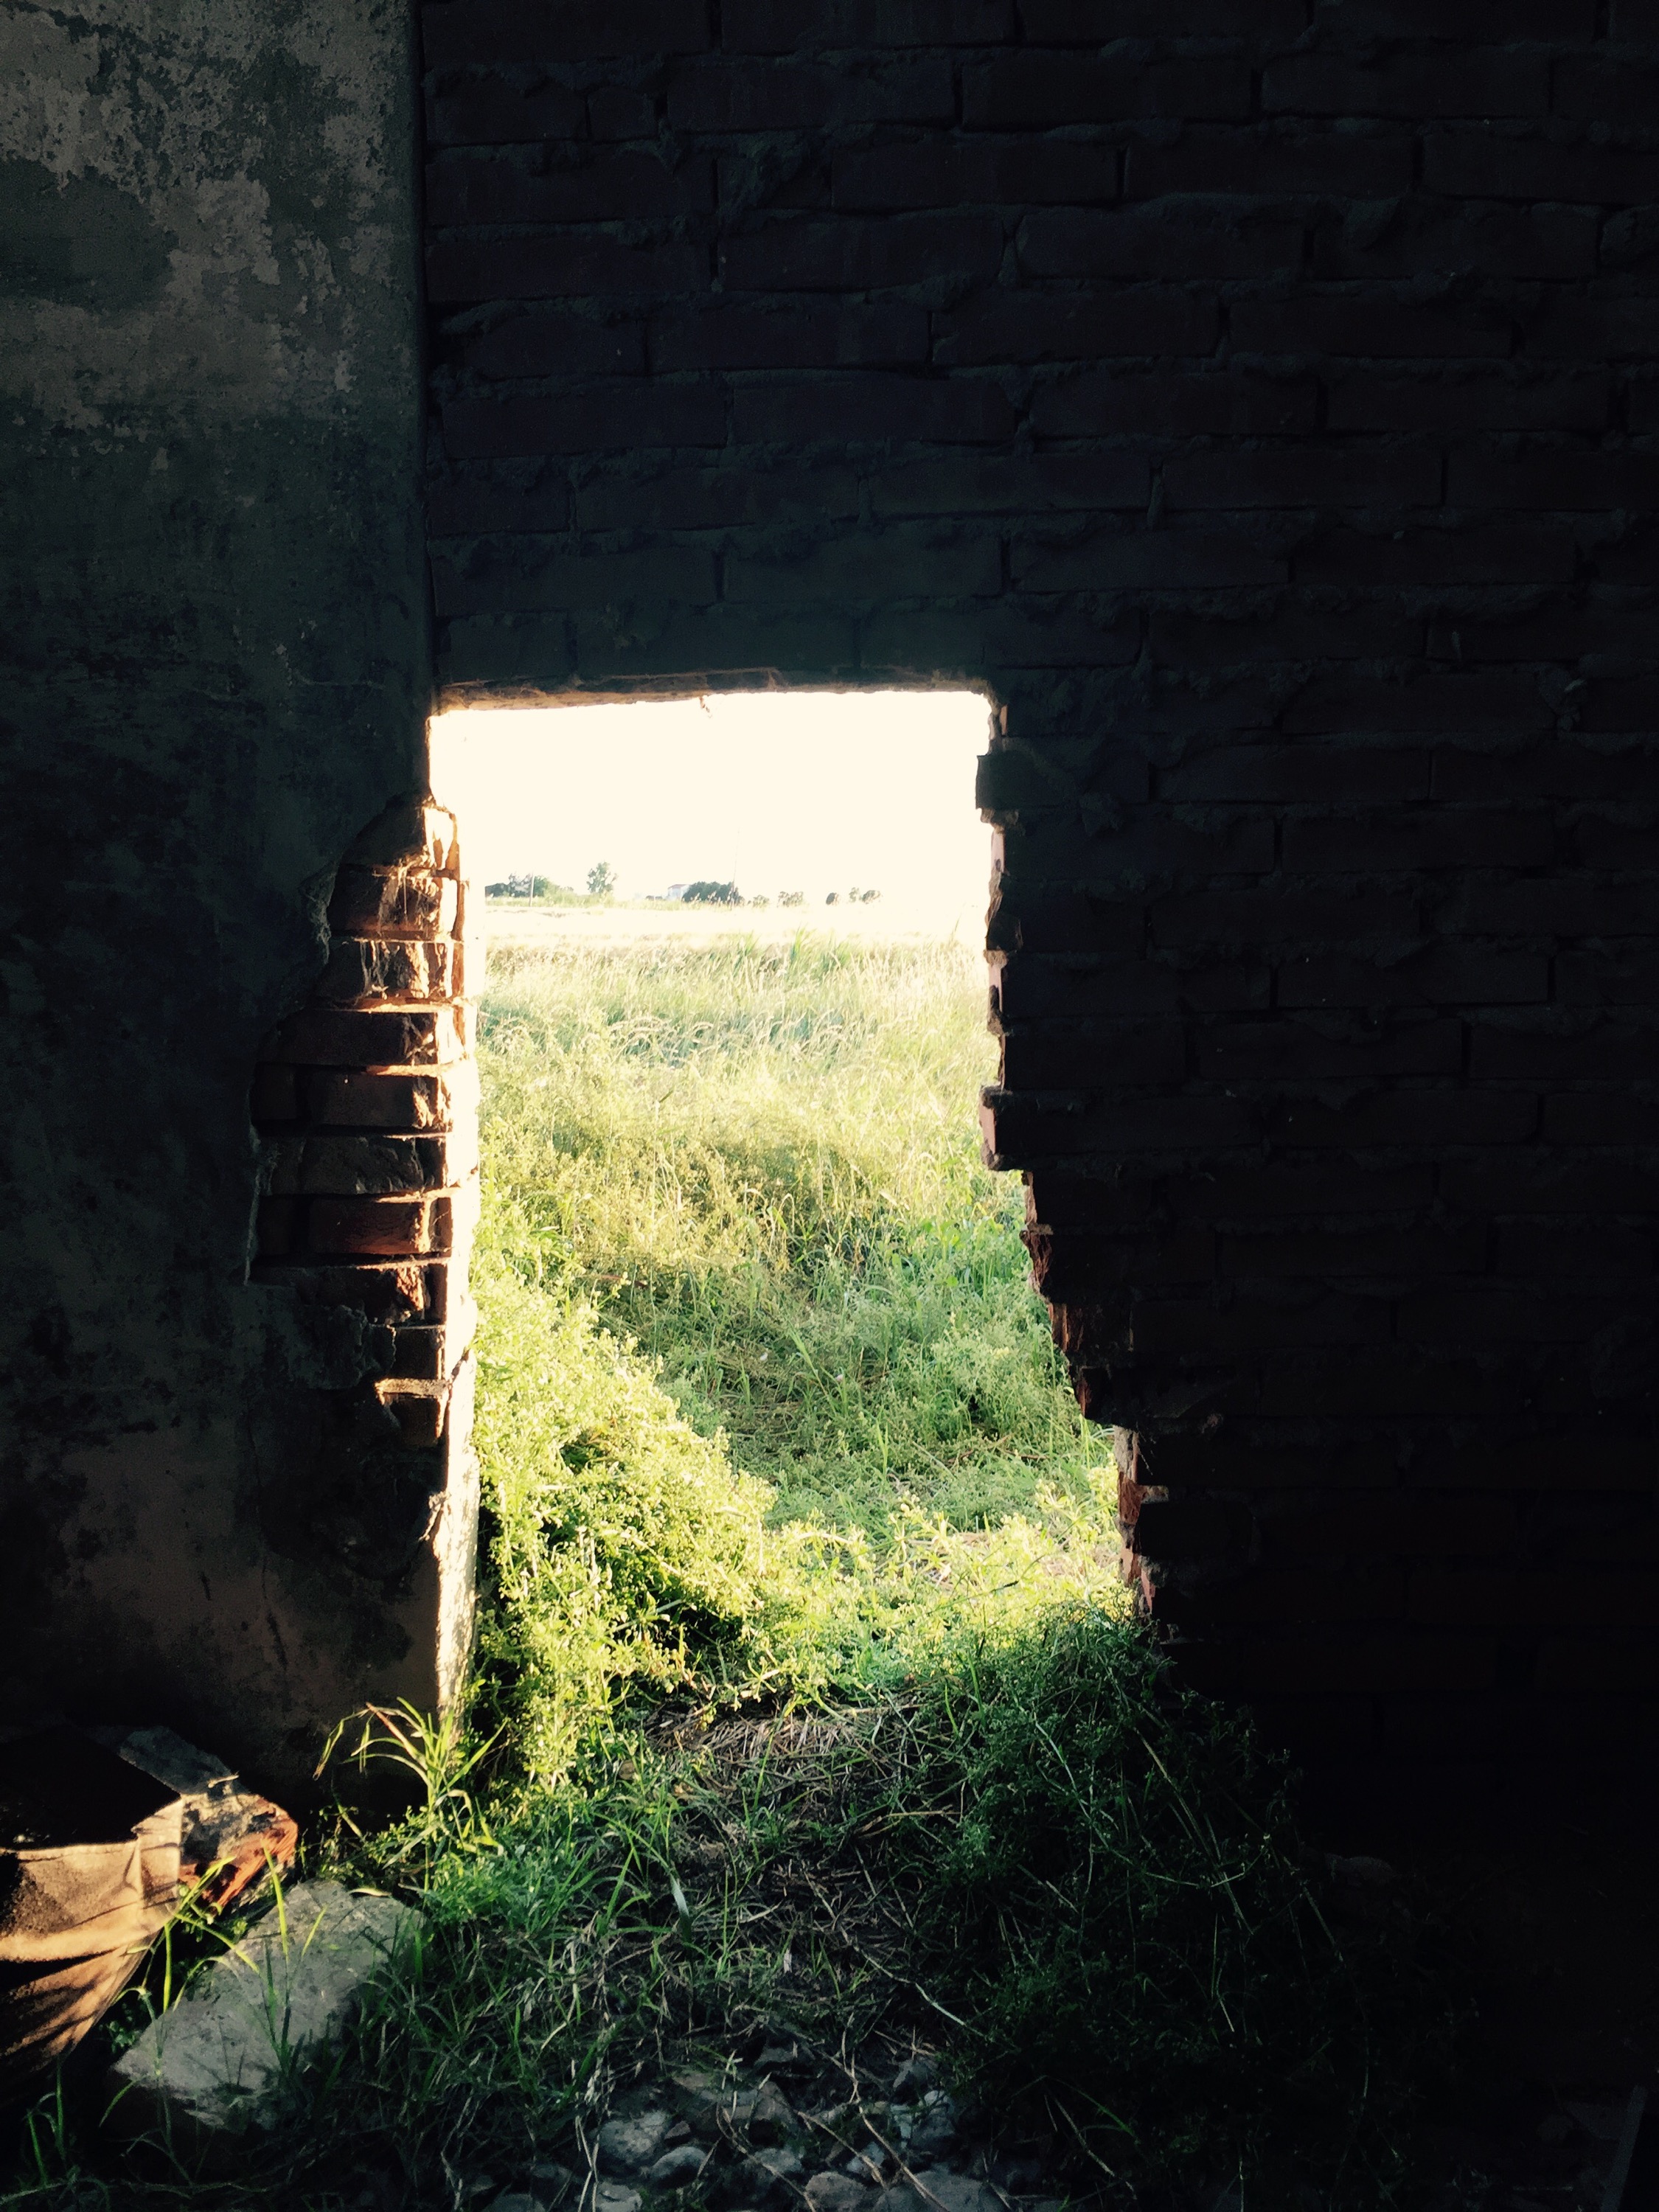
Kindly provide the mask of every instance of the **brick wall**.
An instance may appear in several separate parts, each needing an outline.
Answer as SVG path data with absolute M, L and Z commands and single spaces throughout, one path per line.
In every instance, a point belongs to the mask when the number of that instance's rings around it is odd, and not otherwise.
M 1477 1790 L 1506 1763 L 1650 1747 L 1658 1695 L 1654 1232 L 1659 1192 L 1659 9 L 1651 0 L 439 0 L 425 8 L 433 568 L 451 700 L 777 682 L 979 684 L 1001 709 L 981 799 L 1000 836 L 989 938 L 1004 1076 L 985 1104 L 990 1156 L 1029 1176 L 1031 1251 L 1088 1412 L 1118 1426 L 1134 1570 L 1198 1682 L 1249 1697 L 1306 1759 L 1376 1778 L 1431 1760 Z
M 460 1685 L 471 1646 L 478 1487 L 470 1444 L 474 1310 L 466 1291 L 467 1264 L 477 1209 L 477 1069 L 466 977 L 465 897 L 454 817 L 431 805 L 396 802 L 349 846 L 329 898 L 327 964 L 309 1000 L 263 1041 L 251 1109 L 261 1141 L 254 1280 L 294 1292 L 307 1307 L 332 1310 L 364 1345 L 363 1379 L 309 1401 L 313 1425 L 284 1468 L 281 1512 L 301 1522 L 332 1559 L 380 1589 L 407 1641 L 411 1693 L 426 1705 L 446 1705 Z

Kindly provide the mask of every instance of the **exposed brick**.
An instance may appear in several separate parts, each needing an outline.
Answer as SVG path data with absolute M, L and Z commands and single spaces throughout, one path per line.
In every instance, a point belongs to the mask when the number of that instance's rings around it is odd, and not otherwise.
M 1012 0 L 823 0 L 811 10 L 803 9 L 797 0 L 725 0 L 722 13 L 722 45 L 729 51 L 775 53 L 854 47 L 980 46 L 1001 43 L 1012 34 L 1014 21 Z
M 850 468 L 832 466 L 814 470 L 737 471 L 713 468 L 672 470 L 650 476 L 631 467 L 625 476 L 587 476 L 576 499 L 576 513 L 583 528 L 600 531 L 643 529 L 683 531 L 784 523 L 823 524 L 856 516 L 860 509 L 860 482 Z
M 495 75 L 460 83 L 429 96 L 427 109 L 427 132 L 428 145 L 534 143 L 574 138 L 585 118 L 581 96 L 558 84 L 543 81 L 529 90 Z
M 833 164 L 832 202 L 839 209 L 867 212 L 986 204 L 1082 205 L 1116 200 L 1121 159 L 1115 145 L 1037 140 L 926 143 L 837 155 Z
M 1141 455 L 1110 449 L 1083 455 L 974 456 L 917 462 L 884 471 L 870 479 L 871 503 L 875 514 L 1032 513 L 1059 509 L 1145 508 L 1151 488 L 1151 466 Z M 1032 584 L 1036 589 L 1061 589 L 1068 586 L 1054 582 Z
M 1183 1659 L 1183 1672 L 1194 1687 L 1214 1694 L 1248 1698 L 1316 1688 L 1352 1697 L 1412 1688 L 1437 1692 L 1486 1689 L 1495 1679 L 1498 1648 L 1492 1638 L 1476 1635 L 1431 1637 L 1402 1629 L 1392 1636 L 1367 1635 L 1349 1638 L 1279 1636 L 1237 1643 L 1205 1643 Z
M 1005 443 L 1018 422 L 1016 411 L 1000 385 L 986 378 L 925 378 L 865 373 L 854 379 L 738 386 L 733 398 L 733 436 L 738 445 L 896 441 L 988 445 Z
M 1240 451 L 1221 447 L 1177 453 L 1164 465 L 1164 482 L 1167 502 L 1178 507 L 1418 507 L 1437 502 L 1440 485 L 1439 453 L 1426 447 L 1398 447 L 1382 453 L 1369 447 L 1344 448 L 1309 443 Z
M 1419 639 L 1418 627 L 1389 610 L 1370 608 L 1342 612 L 1303 606 L 1285 597 L 1273 614 L 1256 619 L 1217 620 L 1212 615 L 1158 610 L 1148 620 L 1148 643 L 1156 662 L 1193 670 L 1235 665 L 1243 662 L 1346 659 L 1369 660 L 1409 655 Z
M 1259 803 L 1384 800 L 1428 797 L 1431 757 L 1427 752 L 1368 746 L 1335 750 L 1319 744 L 1297 746 L 1251 745 L 1206 753 L 1159 772 L 1159 795 L 1188 803 L 1252 799 Z
M 1564 1005 L 1659 1006 L 1659 954 L 1628 953 L 1622 947 L 1617 951 L 1602 950 L 1563 953 L 1555 963 L 1555 996 Z
M 868 368 L 925 362 L 930 351 L 927 319 L 923 310 L 902 305 L 813 310 L 726 307 L 683 318 L 653 319 L 649 328 L 652 368 L 663 371 L 738 368 Z
M 1607 46 L 1591 0 L 1194 0 L 1177 24 L 1142 0 L 722 0 L 465 2 L 431 12 L 443 73 L 428 84 L 434 391 L 445 437 L 428 508 L 447 699 L 742 684 L 973 684 L 997 702 L 978 798 L 998 832 L 988 939 L 1003 1076 L 983 1105 L 993 1163 L 1030 1169 L 1027 1243 L 1085 1412 L 1138 1431 L 1141 1558 L 1188 1680 L 1257 1695 L 1286 1738 L 1358 1761 L 1518 1757 L 1595 1700 L 1580 1635 L 1532 1614 L 1534 1583 L 1659 1572 L 1651 1439 L 1659 1101 L 1647 1098 L 1659 1012 L 1659 154 L 1648 141 L 1659 0 L 1613 0 Z M 381 1397 L 410 1441 L 431 1446 L 471 1322 L 459 1286 L 473 1196 L 459 945 L 452 928 L 453 824 L 421 891 L 400 890 L 401 830 L 343 871 L 319 1002 L 267 1042 L 252 1100 L 265 1140 L 261 1280 L 386 1319 L 395 1336 Z M 1546 1635 L 1564 1653 L 1535 1696 L 1524 1657 Z
M 811 129 L 828 125 L 888 122 L 948 124 L 955 118 L 952 68 L 942 58 L 874 71 L 817 67 L 742 67 L 727 64 L 683 70 L 670 82 L 668 121 L 678 130 L 721 132 Z
M 616 85 L 599 85 L 590 93 L 586 104 L 589 131 L 596 141 L 605 143 L 654 137 L 657 128 L 657 103 L 653 94 Z
M 683 548 L 659 548 L 642 551 L 569 555 L 543 550 L 538 559 L 528 559 L 518 550 L 509 550 L 500 559 L 476 558 L 462 570 L 434 559 L 432 584 L 437 611 L 444 616 L 501 610 L 532 611 L 600 607 L 646 599 L 684 604 L 708 604 L 718 598 L 713 556 Z
M 672 170 L 655 155 L 626 151 L 601 156 L 581 166 L 544 169 L 521 167 L 509 160 L 448 157 L 428 164 L 426 180 L 427 220 L 441 228 L 486 224 L 579 224 L 680 215 L 713 206 L 713 171 L 707 160 L 694 159 Z
M 1553 111 L 1562 117 L 1643 132 L 1651 131 L 1655 112 L 1659 110 L 1659 66 L 1636 67 L 1629 57 L 1605 59 L 1568 56 L 1558 63 L 1553 77 Z
M 1011 1089 L 1028 1091 L 1106 1083 L 1114 1086 L 1180 1082 L 1186 1072 L 1185 1036 L 1179 1023 L 1143 1024 L 1115 1023 L 1023 1026 L 1003 1038 L 1003 1084 Z
M 477 1098 L 477 1073 L 471 1061 L 431 1073 L 373 1071 L 317 1071 L 302 1080 L 301 1093 L 308 1119 L 319 1126 L 343 1128 L 374 1128 L 416 1132 L 449 1129 L 465 1118 Z
M 995 593 L 1000 587 L 1000 550 L 995 538 L 975 533 L 941 537 L 900 526 L 874 535 L 861 534 L 817 545 L 809 553 L 792 558 L 778 550 L 751 557 L 729 556 L 726 568 L 726 597 L 733 601 L 865 600 L 892 598 L 948 599 Z
M 1239 301 L 1232 309 L 1231 329 L 1235 349 L 1246 354 L 1389 358 L 1460 358 L 1509 356 L 1513 340 L 1509 311 L 1500 307 L 1419 305 L 1407 297 L 1392 299 L 1368 288 L 1340 293 L 1328 290 L 1273 301 Z
M 1541 1004 L 1550 996 L 1550 965 L 1541 956 L 1458 945 L 1441 945 L 1407 957 L 1379 964 L 1337 956 L 1286 960 L 1277 971 L 1276 1000 L 1283 1007 L 1321 1007 Z
M 1471 672 L 1465 674 L 1421 674 L 1404 682 L 1362 680 L 1346 678 L 1319 678 L 1309 684 L 1286 708 L 1283 724 L 1287 732 L 1301 734 L 1372 731 L 1401 733 L 1499 732 L 1508 737 L 1551 727 L 1554 711 L 1533 683 L 1523 678 Z
M 466 370 L 491 380 L 580 376 L 587 374 L 639 374 L 645 368 L 645 331 L 642 323 L 604 324 L 571 314 L 520 315 L 463 343 L 458 356 Z
M 1595 0 L 1465 0 L 1455 13 L 1437 4 L 1437 0 L 1320 0 L 1316 19 L 1322 29 L 1362 40 L 1399 38 L 1449 42 L 1588 41 L 1596 35 Z
M 1286 1101 L 1272 1109 L 1268 1124 L 1273 1142 L 1292 1146 L 1479 1146 L 1522 1144 L 1536 1133 L 1537 1109 L 1531 1097 L 1510 1093 L 1483 1093 L 1439 1089 L 1376 1093 L 1343 1107 L 1327 1106 L 1316 1101 Z
M 1659 153 L 1630 149 L 1588 139 L 1565 142 L 1495 124 L 1427 132 L 1423 141 L 1424 183 L 1431 191 L 1463 198 L 1504 198 L 1532 201 L 1626 205 L 1659 199 Z
M 1010 287 L 987 293 L 935 318 L 934 358 L 943 366 L 965 366 L 1136 356 L 1207 356 L 1216 345 L 1220 311 L 1215 300 L 1190 291 L 1159 286 L 1136 286 L 1107 297 L 1071 295 L 1047 295 Z
M 1103 13 L 1099 0 L 1022 0 L 1021 17 L 1027 42 L 1034 46 L 1079 45 L 1098 47 L 1106 39 L 1162 39 L 1170 34 L 1171 22 L 1167 9 L 1156 0 L 1116 0 L 1109 15 Z M 1191 38 L 1296 38 L 1304 27 L 1301 0 L 1186 0 L 1181 21 L 1181 35 Z
M 426 5 L 420 13 L 424 59 L 428 69 L 443 69 L 466 63 L 507 64 L 568 61 L 646 53 L 693 53 L 707 50 L 712 44 L 706 0 L 465 0 L 465 4 Z
M 1151 61 L 1109 59 L 1085 60 L 1027 51 L 987 64 L 970 65 L 963 70 L 963 120 L 969 128 L 1036 128 L 1133 118 L 1178 117 L 1197 120 L 1242 117 L 1249 112 L 1250 93 L 1249 65 L 1241 59 L 1220 56 Z
M 1298 1566 L 1259 1568 L 1247 1577 L 1198 1585 L 1189 1591 L 1176 1586 L 1157 1593 L 1155 1615 L 1179 1627 L 1241 1623 L 1268 1624 L 1291 1630 L 1316 1623 L 1372 1624 L 1400 1620 L 1404 1618 L 1405 1577 L 1400 1567 L 1368 1563 L 1364 1568 L 1341 1576 L 1310 1575 Z
M 428 246 L 427 293 L 434 304 L 454 304 L 495 300 L 550 299 L 697 292 L 708 289 L 706 255 L 692 246 L 671 244 L 644 247 L 625 246 L 608 238 L 562 234 L 474 240 L 439 240 Z
M 763 230 L 725 240 L 720 252 L 720 272 L 727 290 L 859 292 L 915 284 L 944 276 L 965 283 L 988 283 L 997 272 L 1003 250 L 1002 224 L 994 216 L 914 215 L 879 223 L 850 218 L 830 225 L 811 221 L 776 222 Z
M 1131 529 L 1095 536 L 1084 542 L 1052 546 L 1027 539 L 1017 543 L 1012 553 L 1012 574 L 1017 587 L 1039 592 L 1117 588 L 1202 587 L 1273 583 L 1286 576 L 1288 562 L 1243 537 L 1199 531 L 1148 531 Z
M 1194 1062 L 1200 1077 L 1220 1081 L 1330 1081 L 1403 1076 L 1454 1076 L 1459 1073 L 1462 1054 L 1462 1027 L 1460 1022 L 1425 1018 L 1369 1029 L 1363 1035 L 1335 1037 L 1304 1023 L 1267 1019 L 1208 1027 L 1198 1047 Z
M 428 529 L 434 541 L 489 533 L 548 535 L 561 532 L 568 523 L 571 505 L 568 484 L 559 477 L 525 492 L 489 474 L 470 473 L 433 481 L 427 494 Z
M 1539 312 L 1528 317 L 1524 330 L 1527 353 L 1544 359 L 1594 355 L 1614 360 L 1632 360 L 1644 364 L 1651 361 L 1659 341 L 1659 301 L 1650 297 L 1630 297 L 1597 286 L 1569 299 L 1546 298 Z
M 726 441 L 726 400 L 718 386 L 689 385 L 647 389 L 636 380 L 555 397 L 526 396 L 453 402 L 441 411 L 447 450 L 458 459 L 664 447 L 720 447 Z
M 1659 799 L 1659 749 L 1565 740 L 1526 747 L 1476 750 L 1449 744 L 1439 749 L 1434 756 L 1433 787 L 1436 799 L 1482 800 L 1615 798 L 1629 801 Z M 1491 727 L 1507 735 L 1506 724 L 1496 711 L 1489 719 Z
M 1413 180 L 1413 141 L 1402 132 L 1318 131 L 1279 124 L 1250 127 L 1186 126 L 1170 143 L 1136 140 L 1128 148 L 1125 175 L 1125 196 L 1140 200 L 1169 193 L 1332 194 L 1378 200 L 1407 193 Z
M 1404 896 L 1366 892 L 1346 896 L 1334 888 L 1328 892 L 1231 891 L 1186 894 L 1156 901 L 1151 912 L 1154 942 L 1170 946 L 1207 942 L 1245 942 L 1265 945 L 1297 939 L 1335 943 L 1375 936 L 1396 937 L 1415 935 L 1418 918 L 1415 902 Z
M 1593 878 L 1559 877 L 1510 883 L 1474 883 L 1465 888 L 1457 905 L 1457 920 L 1466 930 L 1534 939 L 1554 936 L 1595 938 L 1645 934 L 1659 923 L 1659 880 L 1634 884 L 1610 884 Z
M 1143 809 L 1114 826 L 1091 823 L 1079 814 L 1023 817 L 1018 826 L 998 832 L 993 840 L 993 862 L 1021 879 L 1068 878 L 1139 884 L 1156 875 L 1261 875 L 1273 868 L 1274 858 L 1273 825 L 1270 820 L 1257 818 L 1194 821 L 1163 810 Z
M 1447 1164 L 1441 1172 L 1442 1194 L 1451 1206 L 1495 1214 L 1575 1215 L 1616 1218 L 1650 1216 L 1659 1206 L 1659 1168 L 1627 1163 L 1560 1164 L 1553 1159 L 1531 1158 L 1522 1165 L 1475 1160 Z
M 449 934 L 454 928 L 459 909 L 459 887 L 453 879 L 433 876 L 428 871 L 381 872 L 348 865 L 339 870 L 327 914 L 331 928 L 355 936 L 426 939 Z
M 325 969 L 316 994 L 325 1004 L 342 1006 L 377 1002 L 415 1003 L 447 1000 L 457 995 L 459 947 L 453 942 L 401 943 L 335 937 L 331 945 Z
M 344 1011 L 311 1006 L 288 1018 L 261 1045 L 261 1060 L 291 1064 L 373 1067 L 435 1066 L 463 1058 L 471 1044 L 465 1010 L 448 1006 L 434 1009 Z
M 1421 1569 L 1412 1577 L 1409 1604 L 1412 1619 L 1435 1624 L 1453 1623 L 1556 1631 L 1570 1626 L 1653 1628 L 1659 1626 L 1659 1574 L 1607 1571 L 1568 1574 L 1553 1568 L 1542 1571 L 1483 1571 L 1468 1569 L 1446 1573 Z
M 1610 421 L 1611 380 L 1599 367 L 1568 373 L 1509 368 L 1445 373 L 1437 368 L 1415 374 L 1349 371 L 1332 379 L 1328 421 L 1334 430 L 1363 431 L 1546 430 L 1603 430 Z
M 1316 419 L 1318 391 L 1311 380 L 1273 379 L 1218 369 L 1196 374 L 1093 372 L 1044 385 L 1034 394 L 1030 412 L 1032 426 L 1040 436 L 1077 437 L 1145 434 L 1181 436 L 1197 434 L 1272 435 L 1313 428 Z
M 1650 1277 L 1654 1273 L 1655 1256 L 1651 1235 L 1597 1223 L 1587 1235 L 1584 1226 L 1558 1224 L 1510 1223 L 1500 1225 L 1493 1233 L 1492 1266 L 1498 1273 L 1563 1281 L 1583 1276 Z
M 1429 118 L 1544 115 L 1549 108 L 1549 65 L 1545 58 L 1498 47 L 1467 49 L 1450 57 L 1391 53 L 1369 63 L 1317 53 L 1285 57 L 1269 63 L 1262 72 L 1262 101 L 1265 111 L 1317 116 Z
M 1659 453 L 1571 452 L 1559 447 L 1546 447 L 1528 454 L 1453 453 L 1447 478 L 1447 499 L 1451 507 L 1529 507 L 1536 508 L 1601 508 L 1604 507 L 1659 507 Z
M 1032 215 L 1021 226 L 1018 249 L 1022 269 L 1032 276 L 1236 280 L 1285 273 L 1300 266 L 1304 235 L 1300 224 L 1267 220 L 1241 224 L 1236 216 L 1206 222 L 1194 217 L 1179 201 L 1174 212 L 1073 210 Z
M 993 972 L 992 997 L 994 1010 L 1009 1019 L 1053 1014 L 1107 1012 L 1122 1017 L 1152 1012 L 1238 1011 L 1267 1005 L 1268 979 L 1266 969 L 1220 961 L 1190 969 L 1154 960 L 1106 963 L 1085 969 L 1073 962 L 1058 963 L 1028 954 L 1010 958 Z
M 1482 1272 L 1486 1261 L 1486 1230 L 1481 1223 L 1451 1227 L 1430 1223 L 1404 1227 L 1272 1231 L 1247 1235 L 1234 1232 L 1222 1240 L 1220 1273 L 1229 1281 L 1267 1276 L 1317 1279 L 1330 1277 L 1429 1279 Z M 1400 1548 L 1413 1548 L 1414 1540 L 1396 1526 L 1395 1542 Z
M 1594 210 L 1556 207 L 1519 209 L 1497 204 L 1453 211 L 1429 202 L 1415 205 L 1386 226 L 1355 218 L 1352 209 L 1332 212 L 1317 224 L 1311 266 L 1315 276 L 1324 280 L 1409 278 L 1423 270 L 1479 270 L 1486 275 L 1534 281 L 1587 279 L 1596 268 L 1600 222 Z
M 1469 1071 L 1473 1077 L 1526 1081 L 1578 1080 L 1599 1079 L 1639 1079 L 1659 1066 L 1659 1030 L 1611 1024 L 1542 1028 L 1487 1022 L 1472 1027 Z
M 1554 830 L 1550 817 L 1540 809 L 1430 807 L 1413 811 L 1295 817 L 1286 822 L 1283 835 L 1283 864 L 1290 873 L 1419 872 L 1470 867 L 1531 867 L 1547 865 L 1554 854 Z
M 1295 549 L 1294 574 L 1299 583 L 1414 586 L 1560 582 L 1571 580 L 1578 569 L 1578 547 L 1569 526 L 1529 523 L 1474 524 L 1460 520 L 1401 530 L 1335 528 L 1326 530 Z

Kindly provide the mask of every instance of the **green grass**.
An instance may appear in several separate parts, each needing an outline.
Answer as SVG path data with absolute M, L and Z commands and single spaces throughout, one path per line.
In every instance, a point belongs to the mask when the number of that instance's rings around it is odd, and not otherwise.
M 994 1073 L 982 960 L 957 944 L 870 946 L 803 937 L 781 948 L 738 938 L 705 948 L 629 946 L 497 955 L 483 1025 L 489 1243 L 508 1259 L 532 1254 L 655 1359 L 682 1413 L 702 1435 L 726 1431 L 736 1464 L 775 1486 L 775 1521 L 805 1518 L 882 1537 L 899 1495 L 957 1527 L 986 1527 L 1030 1505 L 1040 1483 L 1086 1498 L 1100 1441 L 1085 1441 L 1018 1243 L 1022 1190 L 980 1165 L 975 1098 Z
M 374 1723 L 377 1752 L 408 1756 L 422 1785 L 407 1818 L 313 1824 L 306 1864 L 416 1897 L 427 1933 L 330 2062 L 296 2078 L 273 2131 L 218 2178 L 149 2150 L 124 2160 L 100 2141 L 91 2090 L 34 2107 L 10 2204 L 21 2208 L 459 2206 L 550 2155 L 576 2164 L 617 2088 L 690 2052 L 725 2063 L 759 2023 L 787 2014 L 825 2054 L 820 2101 L 841 2100 L 917 2043 L 941 2049 L 965 2098 L 988 2084 L 998 2117 L 1060 2143 L 1077 2187 L 1126 2209 L 1237 2174 L 1255 2202 L 1368 2209 L 1400 2201 L 1413 2070 L 1442 2063 L 1443 2014 L 1411 1923 L 1341 1923 L 1322 1862 L 1301 1843 L 1285 1784 L 1243 1719 L 1179 1692 L 1118 1584 L 1101 1444 L 1079 1423 L 1018 1243 L 1020 1189 L 978 1164 L 973 1093 L 991 1070 L 981 965 L 957 946 L 831 944 L 562 947 L 498 956 L 483 1015 L 485 1206 L 476 1262 L 486 1552 L 478 1683 L 469 1727 Z M 161 1986 L 158 1966 L 101 2034 L 131 2034 Z

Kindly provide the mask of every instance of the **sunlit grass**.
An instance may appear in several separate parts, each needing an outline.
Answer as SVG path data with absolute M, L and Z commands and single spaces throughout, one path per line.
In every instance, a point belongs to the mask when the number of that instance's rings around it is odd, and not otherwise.
M 737 1465 L 776 1486 L 773 1517 L 861 1528 L 878 1541 L 901 1497 L 959 1527 L 988 1527 L 1031 1504 L 1039 1485 L 1086 1499 L 1101 1445 L 1085 1439 L 1018 1238 L 1023 1194 L 1016 1178 L 992 1176 L 979 1162 L 975 1094 L 994 1072 L 981 960 L 958 945 L 854 945 L 803 937 L 792 945 L 604 947 L 497 957 L 483 1024 L 489 1244 L 521 1271 L 532 1255 L 661 1364 L 664 1382 L 699 1432 L 726 1431 Z
M 531 1771 L 560 1772 L 635 1690 L 687 1684 L 717 1699 L 781 1690 L 810 1695 L 893 1680 L 963 1632 L 1006 1633 L 1064 1594 L 1120 1606 L 1097 1442 L 1085 1437 L 1019 1243 L 1020 1188 L 980 1164 L 973 1105 L 990 1067 L 982 965 L 957 945 L 851 945 L 802 937 L 792 944 L 598 947 L 498 955 L 483 1024 L 486 1206 L 477 1273 L 483 1310 L 478 1441 L 495 1534 L 498 1603 L 485 1635 L 492 1681 L 512 1707 Z

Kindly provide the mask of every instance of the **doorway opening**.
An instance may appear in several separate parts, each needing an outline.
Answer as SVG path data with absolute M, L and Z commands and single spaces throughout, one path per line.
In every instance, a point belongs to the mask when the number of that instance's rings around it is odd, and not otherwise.
M 631 1688 L 891 1672 L 965 1618 L 1005 1617 L 1069 1587 L 1102 1597 L 1114 1584 L 1105 1438 L 1085 1433 L 1028 1273 L 1019 1187 L 980 1159 L 977 1094 L 997 1076 L 982 953 L 991 843 L 973 799 L 988 707 L 971 692 L 740 693 L 672 701 L 453 712 L 434 724 L 434 791 L 458 817 L 487 957 L 479 1022 L 484 1204 L 473 1266 L 482 1321 L 477 1425 L 497 1656 L 540 1771 L 557 1773 L 580 1755 L 584 1730 Z

